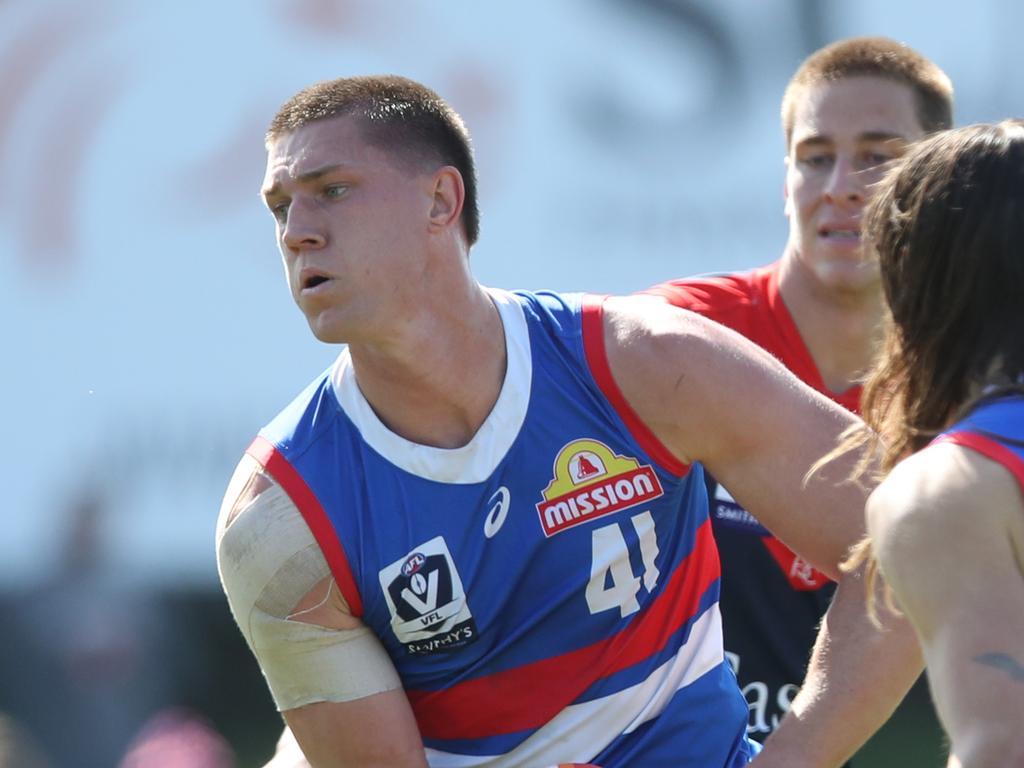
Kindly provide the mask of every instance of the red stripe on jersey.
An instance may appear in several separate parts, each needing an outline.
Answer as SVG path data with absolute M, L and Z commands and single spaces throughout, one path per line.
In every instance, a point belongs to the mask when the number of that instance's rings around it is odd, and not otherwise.
M 441 691 L 407 690 L 421 732 L 425 737 L 439 739 L 477 739 L 536 728 L 548 722 L 596 682 L 642 661 L 664 649 L 670 637 L 696 615 L 702 597 L 721 573 L 709 519 L 697 531 L 693 550 L 676 569 L 660 595 L 628 626 L 613 636 L 574 651 L 461 683 Z
M 256 437 L 245 452 L 256 459 L 282 487 L 294 503 L 306 522 L 320 547 L 341 592 L 348 604 L 353 616 L 360 617 L 363 612 L 362 600 L 346 556 L 332 524 L 315 494 L 284 455 L 269 441 L 261 437 Z
M 1024 492 L 1024 461 L 1015 453 L 994 439 L 972 432 L 955 432 L 938 437 L 933 443 L 947 442 L 972 449 L 993 460 L 1005 466 L 1016 478 Z
M 641 447 L 660 465 L 677 476 L 685 476 L 689 470 L 689 465 L 681 461 L 659 440 L 628 403 L 614 379 L 607 359 L 604 338 L 603 313 L 603 296 L 586 295 L 583 300 L 582 315 L 582 326 L 584 350 L 591 373 L 605 396 L 615 409 Z

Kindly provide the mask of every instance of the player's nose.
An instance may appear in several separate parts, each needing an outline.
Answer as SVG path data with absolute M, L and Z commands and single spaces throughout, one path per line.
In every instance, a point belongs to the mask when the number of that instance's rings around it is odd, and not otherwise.
M 864 183 L 850 159 L 840 156 L 836 160 L 826 184 L 824 192 L 826 199 L 833 204 L 862 204 L 864 200 Z
M 282 241 L 289 250 L 299 250 L 323 247 L 326 243 L 327 239 L 321 212 L 304 205 L 300 200 L 293 200 L 288 209 L 287 217 L 282 232 Z

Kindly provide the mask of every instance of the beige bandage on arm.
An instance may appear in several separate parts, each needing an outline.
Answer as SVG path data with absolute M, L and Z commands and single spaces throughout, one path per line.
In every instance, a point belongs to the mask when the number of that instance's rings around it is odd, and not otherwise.
M 330 577 L 329 567 L 303 518 L 282 488 L 261 472 L 258 463 L 246 456 L 237 468 L 226 493 L 217 528 L 217 554 L 219 575 L 235 619 L 258 661 L 279 710 L 286 710 L 321 701 L 348 701 L 401 687 L 401 682 L 379 639 L 367 628 L 336 629 L 289 618 L 295 606 L 321 582 Z

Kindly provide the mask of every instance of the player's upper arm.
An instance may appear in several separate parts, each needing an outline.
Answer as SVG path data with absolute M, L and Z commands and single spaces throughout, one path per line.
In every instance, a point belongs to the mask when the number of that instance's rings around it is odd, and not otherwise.
M 1024 755 L 1020 734 L 1024 724 L 1024 503 L 1017 480 L 1003 467 L 965 448 L 940 442 L 900 463 L 870 498 L 867 519 L 875 553 L 886 580 L 917 631 L 922 644 L 938 712 L 950 734 L 954 752 L 965 766 L 1022 764 Z
M 665 445 L 684 461 L 701 461 L 740 502 L 791 548 L 833 578 L 848 548 L 861 537 L 864 527 L 863 505 L 866 491 L 854 483 L 838 482 L 849 476 L 855 456 L 828 465 L 805 485 L 804 478 L 813 463 L 834 448 L 843 430 L 858 419 L 803 383 L 769 354 L 731 329 L 648 296 L 610 298 L 605 305 L 605 336 L 608 359 L 614 376 L 629 404 Z
M 275 700 L 308 755 L 322 755 L 313 766 L 372 765 L 376 754 L 384 765 L 395 755 L 395 744 L 403 744 L 413 755 L 422 754 L 422 744 L 398 675 L 378 638 L 351 614 L 304 519 L 282 488 L 264 473 L 254 460 L 246 456 L 238 466 L 226 493 L 217 528 L 218 569 L 234 617 L 260 665 Z M 385 741 L 377 737 L 382 726 L 395 736 Z M 371 729 L 368 718 L 383 718 Z

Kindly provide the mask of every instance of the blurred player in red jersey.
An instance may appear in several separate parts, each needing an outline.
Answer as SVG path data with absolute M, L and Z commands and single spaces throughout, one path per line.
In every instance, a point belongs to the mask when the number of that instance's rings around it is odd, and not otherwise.
M 856 413 L 861 393 L 860 380 L 868 369 L 877 346 L 884 299 L 876 262 L 865 255 L 861 242 L 861 221 L 871 185 L 878 181 L 887 163 L 903 154 L 914 141 L 952 124 L 952 85 L 939 67 L 905 45 L 883 38 L 858 37 L 835 42 L 807 57 L 789 82 L 782 103 L 782 123 L 786 144 L 785 210 L 791 231 L 781 259 L 766 267 L 737 274 L 677 280 L 654 287 L 649 291 L 733 328 L 772 353 L 805 382 Z M 722 605 L 725 644 L 750 707 L 749 736 L 763 742 L 790 707 L 802 681 L 816 630 L 834 592 L 834 584 L 772 535 L 709 476 L 713 526 L 723 562 Z

